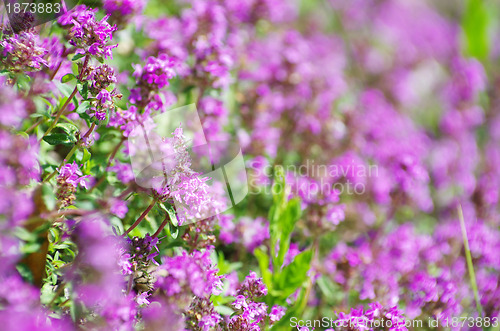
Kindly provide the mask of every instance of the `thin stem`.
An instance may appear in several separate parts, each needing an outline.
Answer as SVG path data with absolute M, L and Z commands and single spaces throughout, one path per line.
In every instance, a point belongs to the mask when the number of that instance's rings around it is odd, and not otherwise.
M 69 98 L 68 98 L 64 104 L 58 111 L 54 120 L 51 124 L 49 128 L 44 134 L 42 138 L 49 134 L 53 129 L 57 123 L 62 114 L 78 91 L 78 86 L 75 86 L 75 87 Z M 79 82 L 82 78 L 89 61 L 89 57 L 88 54 L 85 58 L 83 65 L 79 74 L 78 78 Z
M 61 60 L 58 65 L 55 69 L 50 76 L 49 80 L 52 81 L 61 67 L 63 62 L 63 60 Z M 69 50 L 65 47 L 67 46 L 63 46 L 62 57 L 64 57 L 68 56 L 71 51 L 71 49 Z M 70 51 L 69 53 L 67 52 Z
M 39 125 L 44 122 L 44 119 L 42 118 L 40 119 L 24 132 L 28 133 L 31 132 L 33 130 Z
M 63 160 L 58 168 L 52 172 L 49 176 L 44 179 L 43 182 L 46 182 L 53 178 L 53 176 L 57 173 L 58 169 L 61 169 L 65 164 L 68 159 L 70 159 L 76 150 L 78 146 L 76 143 L 67 155 Z
M 50 77 L 49 80 L 52 81 L 59 70 L 61 68 L 63 60 L 62 62 L 62 59 L 59 63 L 59 64 L 53 72 Z
M 124 142 L 126 138 L 124 137 L 122 137 L 120 141 L 115 147 L 110 155 L 108 161 L 106 169 L 107 168 L 108 168 L 118 152 L 120 148 Z
M 91 193 L 103 182 L 105 178 L 105 174 L 104 173 L 101 177 L 94 185 L 90 190 L 89 193 Z
M 130 232 L 138 226 L 151 210 L 154 206 L 156 204 L 156 200 L 153 200 L 153 201 L 147 208 L 140 216 L 132 225 L 131 227 L 127 229 L 123 235 L 123 236 L 127 236 Z
M 53 299 L 52 299 L 48 305 L 48 307 L 52 306 L 52 305 L 61 294 L 63 291 L 65 287 L 65 283 L 61 283 L 63 284 L 59 285 L 58 289 L 54 295 Z
M 116 198 L 120 200 L 124 198 L 126 197 L 124 196 L 126 196 L 133 191 L 133 190 L 132 186 L 129 186 L 125 191 L 120 194 L 121 195 Z
M 108 162 L 104 173 L 97 182 L 91 189 L 89 192 L 90 193 L 102 183 L 105 179 L 105 174 L 107 173 L 108 169 L 116 155 L 119 149 L 122 145 L 126 138 L 124 137 L 122 137 L 122 138 L 118 144 L 115 147 L 111 153 L 108 159 Z
M 67 209 L 69 210 L 55 211 L 43 217 L 47 219 L 55 218 L 59 218 L 59 217 L 71 215 L 82 216 L 94 213 L 96 213 L 99 211 L 95 211 L 76 209 Z
M 157 231 L 153 234 L 152 238 L 156 238 L 162 231 L 170 220 L 170 215 L 167 213 L 165 218 L 163 222 L 161 224 Z
M 47 131 L 44 134 L 40 140 L 40 141 L 53 130 L 62 114 L 69 104 L 73 98 L 76 94 L 78 90 L 77 86 L 76 85 L 71 95 L 70 96 L 63 105 L 58 111 L 54 120 L 51 124 Z
M 59 169 L 63 167 L 67 160 L 69 160 L 76 150 L 82 140 L 88 138 L 88 137 L 92 132 L 95 129 L 96 125 L 94 121 L 89 129 L 86 134 L 77 141 L 73 147 L 60 164 Z M 43 180 L 43 182 L 47 182 L 48 181 L 57 173 L 57 169 L 56 169 L 47 177 Z
M 477 310 L 479 314 L 479 316 L 483 316 L 482 309 L 479 298 L 478 289 L 474 269 L 470 250 L 464 218 L 462 208 L 460 204 L 458 207 L 458 213 L 462 234 L 463 239 L 466 258 L 470 281 L 473 292 Z
M 90 135 L 94 130 L 96 126 L 96 124 L 94 121 L 89 129 L 81 139 L 80 137 L 80 141 L 82 141 L 84 139 L 88 138 Z

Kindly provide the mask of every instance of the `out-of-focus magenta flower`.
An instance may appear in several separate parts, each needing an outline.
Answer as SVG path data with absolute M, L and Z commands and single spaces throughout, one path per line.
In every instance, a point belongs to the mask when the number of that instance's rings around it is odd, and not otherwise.
M 132 19 L 133 20 L 134 16 L 140 14 L 143 10 L 148 0 L 104 0 L 103 3 L 103 7 L 105 11 L 110 17 L 110 22 L 115 23 L 122 28 Z
M 124 244 L 120 239 L 110 234 L 108 222 L 101 215 L 87 217 L 78 224 L 73 234 L 80 251 L 72 268 L 66 276 L 74 282 L 76 298 L 102 316 L 107 326 L 113 329 L 131 329 L 134 324 L 137 311 L 134 295 L 124 295 L 125 285 L 121 271 L 125 266 L 121 260 L 121 254 Z
M 111 213 L 112 213 L 118 217 L 120 218 L 124 218 L 128 211 L 128 208 L 126 202 L 122 200 L 114 200 L 110 208 Z
M 269 224 L 267 220 L 261 217 L 254 219 L 248 217 L 244 217 L 235 222 L 232 221 L 232 217 L 225 215 L 221 215 L 220 226 L 220 238 L 225 244 L 236 243 L 242 244 L 248 251 L 253 252 L 254 249 L 263 244 L 266 239 L 269 239 Z
M 28 31 L 23 31 L 17 34 L 3 38 L 0 42 L 0 69 L 5 70 L 7 69 L 12 72 L 38 71 L 49 65 L 43 57 L 47 54 L 48 50 L 38 45 L 37 44 L 37 39 L 33 33 Z

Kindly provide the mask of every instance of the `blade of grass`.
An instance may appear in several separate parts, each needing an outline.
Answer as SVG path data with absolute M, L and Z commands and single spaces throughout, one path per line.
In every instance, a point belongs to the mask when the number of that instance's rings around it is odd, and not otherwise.
M 460 204 L 458 207 L 458 213 L 461 229 L 464 245 L 466 259 L 471 286 L 474 293 L 474 297 L 476 305 L 476 308 L 479 314 L 479 316 L 483 316 L 482 309 L 480 302 L 476 279 L 471 255 L 470 250 L 464 218 L 462 208 Z

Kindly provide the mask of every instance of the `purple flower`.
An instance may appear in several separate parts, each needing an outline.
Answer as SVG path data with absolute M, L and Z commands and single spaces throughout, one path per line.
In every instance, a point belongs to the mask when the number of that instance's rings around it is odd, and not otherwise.
M 59 169 L 59 173 L 58 180 L 64 181 L 66 183 L 76 188 L 80 185 L 85 188 L 87 188 L 87 184 L 86 179 L 90 177 L 90 175 L 83 176 L 76 161 L 71 164 L 66 164 Z
M 70 44 L 82 50 L 85 54 L 89 54 L 94 56 L 107 58 L 112 56 L 111 50 L 118 45 L 106 45 L 111 41 L 113 32 L 116 31 L 116 26 L 112 26 L 107 22 L 108 16 L 106 16 L 99 21 L 96 20 L 95 14 L 97 9 L 87 11 L 85 6 L 77 6 L 70 12 L 60 17 L 58 21 L 63 25 L 72 25 L 70 32 Z
M 267 295 L 267 288 L 263 282 L 261 277 L 260 279 L 255 272 L 251 271 L 245 279 L 241 285 L 240 289 L 238 291 L 239 295 L 244 295 L 245 298 L 256 298 L 261 297 Z
M 124 218 L 128 211 L 128 208 L 126 202 L 122 200 L 114 200 L 110 208 L 111 213 L 112 213 L 118 217 L 120 218 Z
M 103 104 L 107 102 L 111 102 L 112 100 L 111 95 L 108 90 L 103 89 L 97 94 L 96 98 Z
M 148 57 L 144 66 L 138 65 L 133 66 L 135 70 L 133 74 L 137 81 L 137 87 L 132 89 L 129 100 L 133 104 L 142 109 L 148 108 L 157 110 L 167 106 L 162 104 L 162 101 L 157 98 L 159 91 L 163 88 L 168 85 L 170 80 L 176 75 L 174 70 L 175 66 L 175 61 L 167 56 L 166 54 L 162 54 L 157 57 Z
M 26 108 L 26 104 L 24 100 L 20 99 L 14 89 L 7 86 L 0 86 L 0 124 L 10 127 L 12 126 L 18 129 L 22 121 L 27 115 Z M 2 83 L 0 79 L 0 84 Z
M 405 324 L 405 319 L 402 312 L 396 306 L 388 308 L 384 307 L 379 302 L 369 304 L 369 308 L 365 312 L 362 307 L 355 309 L 353 308 L 349 314 L 339 313 L 339 318 L 335 323 L 337 330 L 341 331 L 346 330 L 371 330 L 373 329 L 372 325 L 382 325 L 382 321 L 384 321 L 385 325 L 389 325 L 390 330 L 397 331 L 407 331 Z
M 285 314 L 285 308 L 277 305 L 276 305 L 271 308 L 271 311 L 269 315 L 269 318 L 272 324 L 280 320 Z
M 134 172 L 133 174 L 132 167 L 127 163 L 116 163 L 115 165 L 108 167 L 108 171 L 116 172 L 117 179 L 123 183 L 124 184 L 126 184 L 130 182 L 135 179 Z
M 267 304 L 260 302 L 255 302 L 254 299 L 263 296 L 267 294 L 267 289 L 263 283 L 261 278 L 258 278 L 256 274 L 251 271 L 241 286 L 235 299 L 232 305 L 238 311 L 229 320 L 228 325 L 230 330 L 260 330 L 259 325 L 267 316 Z M 273 313 L 272 313 L 271 318 L 275 319 L 279 316 L 281 319 L 281 310 L 276 305 Z
M 156 286 L 162 289 L 170 300 L 182 308 L 189 304 L 193 294 L 201 298 L 207 297 L 213 294 L 218 294 L 222 287 L 221 276 L 217 276 L 217 269 L 213 268 L 210 254 L 211 248 L 203 252 L 199 251 L 195 251 L 188 255 L 185 251 L 180 255 L 172 257 L 164 257 L 162 265 L 158 269 Z
M 8 37 L 3 38 L 0 42 L 0 69 L 18 73 L 28 71 L 37 71 L 48 65 L 47 61 L 43 57 L 47 54 L 47 50 L 37 45 L 37 39 L 32 32 L 23 31 L 18 34 Z
M 78 166 L 75 161 L 71 164 L 66 164 L 59 169 L 59 174 L 57 178 L 57 196 L 59 203 L 61 207 L 66 207 L 73 204 L 75 198 L 74 194 L 79 186 L 87 188 L 87 179 L 90 178 L 90 175 L 83 176 Z
M 136 306 L 134 295 L 124 295 L 125 285 L 121 270 L 126 267 L 121 256 L 124 248 L 123 241 L 111 234 L 111 228 L 109 222 L 99 215 L 83 219 L 76 227 L 73 236 L 78 246 L 78 255 L 71 268 L 67 272 L 66 277 L 73 281 L 76 298 L 96 313 L 103 317 L 103 321 L 109 329 L 129 329 L 135 324 Z
M 222 320 L 221 316 L 217 313 L 211 313 L 213 314 L 203 316 L 200 321 L 198 325 L 203 331 L 208 331 L 213 330 L 214 327 Z
M 103 3 L 103 7 L 106 13 L 110 16 L 109 20 L 114 23 L 115 23 L 122 28 L 133 16 L 141 13 L 145 6 L 147 2 L 146 0 L 104 0 Z
M 136 300 L 137 304 L 141 306 L 145 305 L 149 305 L 150 303 L 147 299 L 147 297 L 150 295 L 146 292 L 144 292 L 140 294 L 136 297 Z

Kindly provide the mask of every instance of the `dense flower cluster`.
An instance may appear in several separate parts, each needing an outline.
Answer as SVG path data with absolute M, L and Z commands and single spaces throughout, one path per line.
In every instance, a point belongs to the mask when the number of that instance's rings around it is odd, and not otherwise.
M 335 329 L 340 331 L 347 330 L 357 331 L 358 330 L 367 330 L 371 331 L 380 330 L 406 331 L 408 330 L 405 325 L 405 319 L 401 311 L 396 307 L 387 308 L 382 306 L 379 302 L 371 303 L 365 312 L 362 307 L 358 309 L 352 309 L 349 314 L 339 313 L 339 317 L 335 324 L 341 327 Z
M 238 314 L 232 316 L 228 323 L 229 330 L 260 330 L 260 324 L 263 323 L 265 318 L 269 318 L 271 324 L 281 319 L 285 313 L 285 309 L 282 307 L 277 305 L 273 306 L 269 314 L 267 314 L 268 307 L 265 303 L 256 301 L 255 299 L 265 296 L 267 293 L 267 289 L 260 278 L 253 272 L 251 271 L 239 288 L 235 300 L 232 304 Z
M 8 129 L 12 128 L 19 129 L 22 123 L 22 118 L 27 115 L 26 104 L 13 90 L 3 86 L 0 89 L 0 192 L 1 196 L 0 211 L 2 223 L 0 223 L 0 229 L 7 230 L 9 226 L 19 225 L 33 212 L 34 204 L 31 197 L 33 193 L 28 187 L 31 181 L 38 181 L 40 178 L 40 168 L 37 161 L 39 149 L 37 141 L 32 137 L 28 137 L 14 134 Z M 3 221 L 7 221 L 6 225 Z
M 41 46 L 34 33 L 27 31 L 20 32 L 21 33 L 5 37 L 0 41 L 0 68 L 4 70 L 8 69 L 9 71 L 16 72 L 37 71 L 48 65 L 48 64 L 44 57 L 49 51 Z M 0 33 L 5 33 L 8 31 L 0 31 Z M 3 30 L 1 24 L 0 26 L 0 30 Z
M 196 251 L 191 254 L 185 252 L 181 255 L 169 258 L 169 256 L 162 261 L 162 266 L 158 268 L 158 274 L 157 285 L 165 294 L 167 299 L 175 302 L 181 308 L 189 305 L 193 294 L 197 297 L 202 298 L 208 297 L 212 294 L 218 294 L 222 285 L 220 276 L 217 276 L 217 269 L 212 267 L 212 262 L 210 258 L 210 249 L 203 252 Z
M 108 114 L 115 109 L 115 98 L 121 98 L 121 94 L 119 94 L 115 88 L 111 92 L 107 89 L 111 84 L 116 83 L 116 79 L 114 69 L 108 65 L 104 64 L 95 68 L 89 68 L 89 74 L 88 78 L 90 82 L 89 91 L 91 95 L 95 99 L 91 104 L 92 115 L 101 121 L 105 120 L 107 115 Z
M 74 194 L 79 186 L 87 188 L 86 179 L 90 177 L 89 175 L 83 176 L 82 172 L 80 171 L 79 166 L 75 161 L 71 164 L 67 164 L 59 169 L 59 174 L 57 178 L 57 184 L 58 188 L 57 193 L 57 197 L 62 207 L 66 207 L 73 204 L 73 201 L 75 198 Z
M 69 34 L 70 44 L 80 49 L 85 54 L 89 54 L 96 57 L 112 58 L 112 49 L 118 45 L 107 45 L 109 41 L 111 41 L 113 32 L 116 31 L 116 26 L 111 26 L 107 21 L 108 17 L 104 17 L 99 22 L 96 18 L 96 10 L 87 10 L 85 6 L 81 5 L 76 8 L 67 14 L 60 17 L 58 22 L 62 25 L 72 25 Z

